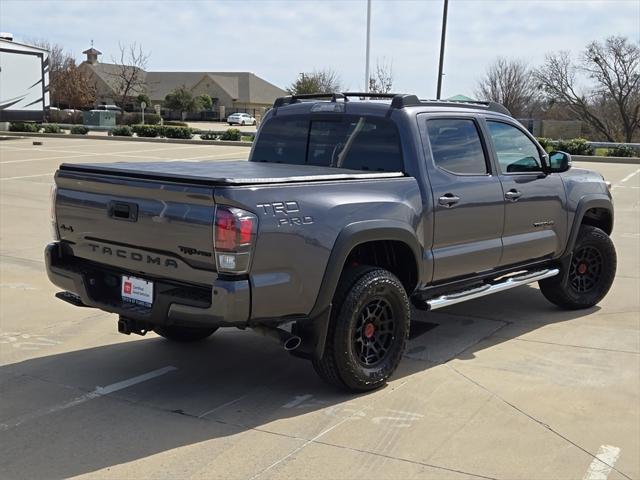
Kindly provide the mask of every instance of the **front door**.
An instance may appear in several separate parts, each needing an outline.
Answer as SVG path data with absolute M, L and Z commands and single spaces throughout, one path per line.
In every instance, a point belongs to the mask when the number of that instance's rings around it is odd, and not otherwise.
M 503 240 L 503 255 L 498 265 L 507 266 L 532 260 L 548 258 L 559 255 L 563 247 L 562 239 L 566 238 L 567 220 L 564 205 L 566 201 L 563 182 L 558 174 L 544 174 L 541 153 L 536 145 L 522 129 L 512 124 L 500 121 L 487 120 L 487 125 L 496 157 L 505 200 L 505 218 Z
M 427 170 L 432 190 L 434 210 L 432 254 L 434 268 L 433 281 L 440 281 L 494 269 L 498 264 L 502 253 L 501 236 L 503 228 L 504 210 L 503 192 L 498 177 L 492 174 L 486 148 L 481 139 L 479 127 L 475 116 L 466 116 L 442 118 L 420 115 L 421 129 L 426 138 L 425 149 L 431 152 L 431 156 L 427 155 Z

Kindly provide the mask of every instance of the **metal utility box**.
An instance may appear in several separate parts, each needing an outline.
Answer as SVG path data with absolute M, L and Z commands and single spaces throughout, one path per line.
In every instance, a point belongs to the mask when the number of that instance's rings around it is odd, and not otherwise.
M 112 111 L 100 110 L 92 110 L 83 112 L 83 124 L 89 126 L 110 127 L 114 127 L 116 124 L 116 112 Z

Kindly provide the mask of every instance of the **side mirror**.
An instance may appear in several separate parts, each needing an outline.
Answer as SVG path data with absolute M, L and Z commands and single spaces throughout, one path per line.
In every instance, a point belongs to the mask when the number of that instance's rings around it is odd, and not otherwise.
M 567 171 L 571 168 L 571 155 L 568 153 L 560 151 L 552 151 L 549 155 L 549 171 L 552 173 L 559 173 Z

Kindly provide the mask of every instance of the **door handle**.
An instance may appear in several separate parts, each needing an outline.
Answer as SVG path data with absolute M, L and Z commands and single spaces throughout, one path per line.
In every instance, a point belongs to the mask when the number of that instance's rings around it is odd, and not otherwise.
M 512 189 L 505 193 L 505 199 L 516 202 L 522 195 L 521 192 L 515 189 Z
M 454 195 L 450 193 L 447 193 L 439 198 L 439 204 L 448 207 L 450 207 L 456 204 L 460 201 L 460 197 Z

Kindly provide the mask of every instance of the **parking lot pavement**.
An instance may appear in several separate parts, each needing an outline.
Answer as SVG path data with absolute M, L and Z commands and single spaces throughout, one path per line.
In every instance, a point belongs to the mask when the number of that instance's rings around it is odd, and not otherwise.
M 33 146 L 31 140 L 0 141 L 0 469 L 3 478 L 56 478 L 77 476 L 103 478 L 219 478 L 223 479 L 318 478 L 407 478 L 640 479 L 640 170 L 637 165 L 584 164 L 601 172 L 613 185 L 617 218 L 613 236 L 619 255 L 618 275 L 609 296 L 598 306 L 586 311 L 562 312 L 547 302 L 534 287 L 528 286 L 430 313 L 415 312 L 411 342 L 399 370 L 386 388 L 364 395 L 345 395 L 322 384 L 308 362 L 290 357 L 269 339 L 237 330 L 219 331 L 207 341 L 192 346 L 171 344 L 152 334 L 142 337 L 118 335 L 115 316 L 94 310 L 75 308 L 52 298 L 56 290 L 45 277 L 42 249 L 49 240 L 49 188 L 55 168 L 61 161 L 86 162 L 224 159 L 247 157 L 248 148 L 155 144 L 45 138 L 43 146 Z

